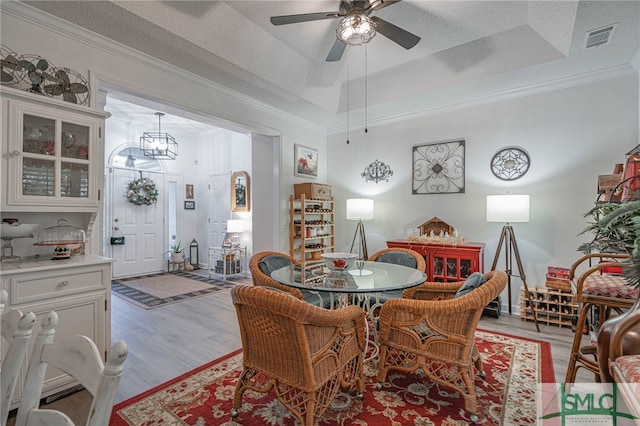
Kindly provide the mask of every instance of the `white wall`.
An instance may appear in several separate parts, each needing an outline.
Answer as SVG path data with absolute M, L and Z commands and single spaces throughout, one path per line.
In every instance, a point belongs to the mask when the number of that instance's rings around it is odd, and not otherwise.
M 294 144 L 301 143 L 316 148 L 322 152 L 326 150 L 326 130 L 242 96 L 150 57 L 86 31 L 17 2 L 1 2 L 0 35 L 3 44 L 19 54 L 33 54 L 45 57 L 57 66 L 68 67 L 91 77 L 91 82 L 107 88 L 116 87 L 123 92 L 205 116 L 218 117 L 261 134 L 279 137 L 281 154 L 279 159 L 280 177 L 279 185 L 280 193 L 287 194 L 292 192 L 292 184 L 301 180 L 293 176 Z M 261 246 L 269 246 L 286 250 L 288 233 L 282 225 L 286 212 L 284 205 L 274 206 L 275 215 L 274 224 L 280 231 L 277 241 L 259 242 Z M 318 176 L 319 181 L 325 181 L 327 173 L 325 156 L 320 159 Z M 252 175 L 253 180 L 265 177 Z M 91 87 L 95 94 L 97 87 Z
M 273 208 L 273 225 L 278 241 L 253 241 L 257 247 L 272 247 L 287 251 L 287 200 L 294 183 L 306 181 L 293 175 L 293 145 L 298 143 L 317 148 L 320 154 L 318 177 L 312 181 L 333 185 L 336 202 L 336 249 L 348 249 L 356 224 L 344 221 L 344 199 L 365 194 L 376 199 L 376 219 L 366 224 L 370 252 L 383 247 L 387 239 L 404 237 L 408 230 L 436 215 L 454 226 L 470 241 L 486 241 L 485 266 L 490 266 L 501 225 L 485 223 L 485 195 L 522 192 L 532 195 L 531 223 L 515 225 L 526 272 L 532 285 L 543 285 L 546 265 L 568 265 L 579 256 L 575 248 L 587 237 L 578 237 L 585 223 L 582 217 L 596 199 L 597 175 L 611 173 L 614 163 L 624 162 L 624 153 L 638 144 L 638 74 L 631 75 L 587 85 L 410 119 L 381 126 L 370 126 L 368 134 L 352 129 L 348 146 L 343 135 L 326 136 L 325 130 L 270 108 L 139 53 L 57 20 L 18 2 L 2 2 L 0 37 L 4 45 L 21 54 L 40 54 L 59 66 L 66 66 L 92 77 L 91 82 L 183 109 L 196 114 L 214 117 L 241 124 L 255 133 L 276 137 L 280 143 L 278 163 L 273 165 L 279 172 L 278 188 L 280 196 Z M 411 195 L 411 149 L 413 145 L 459 138 L 466 138 L 466 190 L 464 194 Z M 493 177 L 489 169 L 489 160 L 500 148 L 513 145 L 524 147 L 531 156 L 531 170 L 522 179 L 506 184 Z M 365 183 L 360 174 L 364 167 L 376 159 L 389 163 L 395 172 L 389 183 Z M 253 186 L 271 170 L 263 164 L 252 172 Z M 270 196 L 261 200 L 270 204 Z
M 336 247 L 348 250 L 356 225 L 345 220 L 345 199 L 364 195 L 375 199 L 375 221 L 365 223 L 369 253 L 385 247 L 386 240 L 404 237 L 409 230 L 436 216 L 453 226 L 471 242 L 485 242 L 485 270 L 491 266 L 502 224 L 485 222 L 485 197 L 490 194 L 523 193 L 531 195 L 531 223 L 513 224 L 529 285 L 544 286 L 547 265 L 568 266 L 580 256 L 576 249 L 587 237 L 577 235 L 587 226 L 583 214 L 593 207 L 597 196 L 597 175 L 611 173 L 615 163 L 624 163 L 626 152 L 638 144 L 638 77 L 630 72 L 628 76 L 581 86 L 432 115 L 372 128 L 365 134 L 360 130 L 351 131 L 350 144 L 346 145 L 343 133 L 328 138 L 329 181 L 336 197 Z M 412 146 L 463 137 L 466 141 L 466 189 L 462 194 L 412 195 Z M 489 166 L 492 156 L 501 148 L 514 145 L 524 148 L 530 155 L 531 165 L 527 174 L 521 179 L 506 183 L 494 177 Z M 389 182 L 366 182 L 359 175 L 376 158 L 390 165 L 394 173 Z M 519 288 L 519 280 L 513 289 Z

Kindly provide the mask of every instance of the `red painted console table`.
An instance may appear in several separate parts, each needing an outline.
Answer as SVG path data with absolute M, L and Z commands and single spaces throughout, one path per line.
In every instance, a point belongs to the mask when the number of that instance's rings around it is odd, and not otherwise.
M 427 265 L 426 272 L 428 281 L 438 282 L 462 281 L 473 272 L 480 272 L 484 273 L 484 243 L 469 243 L 453 246 L 449 245 L 421 243 L 413 241 L 403 240 L 391 240 L 386 242 L 389 248 L 406 248 L 414 250 L 424 256 Z

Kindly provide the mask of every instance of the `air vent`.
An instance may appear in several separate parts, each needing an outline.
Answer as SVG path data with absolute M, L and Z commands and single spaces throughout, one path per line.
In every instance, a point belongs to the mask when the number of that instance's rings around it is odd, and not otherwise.
M 586 34 L 586 42 L 585 47 L 586 49 L 603 45 L 608 43 L 612 36 L 614 31 L 617 24 L 613 24 L 601 28 L 590 31 Z

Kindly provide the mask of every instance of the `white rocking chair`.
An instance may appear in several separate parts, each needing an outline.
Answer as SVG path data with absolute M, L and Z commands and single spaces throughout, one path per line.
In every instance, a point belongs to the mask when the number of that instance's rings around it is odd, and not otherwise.
M 31 336 L 33 327 L 36 319 L 35 315 L 32 311 L 23 315 L 21 311 L 14 309 L 6 310 L 8 295 L 3 289 L 0 293 L 0 327 L 1 337 L 7 342 L 6 353 L 1 345 L 5 342 L 0 341 L 0 355 L 5 354 L 2 360 L 0 371 L 0 425 L 5 426 L 8 418 L 9 409 L 14 393 L 16 384 L 21 371 L 21 367 L 24 361 L 28 342 Z
M 25 382 L 24 390 L 16 420 L 16 426 L 76 426 L 64 412 L 38 408 L 47 364 L 72 376 L 94 397 L 88 415 L 86 426 L 108 426 L 110 419 L 114 400 L 123 370 L 123 364 L 127 356 L 127 345 L 121 341 L 114 344 L 108 352 L 106 366 L 103 362 L 97 346 L 87 336 L 75 336 L 54 342 L 55 328 L 58 322 L 57 312 L 52 311 L 42 320 L 42 328 L 36 339 Z

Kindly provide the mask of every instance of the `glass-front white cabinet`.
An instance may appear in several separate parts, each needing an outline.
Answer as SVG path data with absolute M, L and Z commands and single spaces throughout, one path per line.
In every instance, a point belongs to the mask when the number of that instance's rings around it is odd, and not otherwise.
M 75 211 L 93 212 L 99 210 L 102 187 L 104 148 L 103 137 L 104 121 L 110 114 L 73 104 L 19 91 L 3 88 L 2 92 L 3 114 L 3 159 L 5 183 L 2 193 L 2 207 L 7 211 L 40 211 L 45 207 L 49 211 L 64 211 L 71 208 Z

